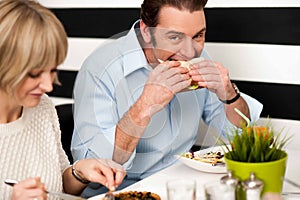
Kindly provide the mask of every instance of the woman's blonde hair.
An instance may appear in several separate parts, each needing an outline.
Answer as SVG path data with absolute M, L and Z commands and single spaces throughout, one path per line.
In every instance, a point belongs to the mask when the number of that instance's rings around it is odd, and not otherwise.
M 0 3 L 0 89 L 7 91 L 14 88 L 19 84 L 32 69 L 43 69 L 47 67 L 56 66 L 60 65 L 66 57 L 68 46 L 66 33 L 61 23 L 52 12 L 35 1 L 31 0 L 1 0 Z M 55 83 L 59 83 L 59 82 L 56 76 Z

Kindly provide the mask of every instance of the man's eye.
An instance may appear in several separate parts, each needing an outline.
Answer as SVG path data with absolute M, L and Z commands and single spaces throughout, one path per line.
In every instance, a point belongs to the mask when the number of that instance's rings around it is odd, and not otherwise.
M 204 38 L 205 33 L 204 35 L 204 33 L 200 33 L 196 35 L 192 38 L 196 41 L 202 41 Z
M 170 36 L 169 39 L 172 40 L 178 40 L 180 38 L 177 36 Z
M 170 40 L 174 42 L 179 41 L 184 37 L 177 35 L 172 35 L 168 37 L 169 39 Z

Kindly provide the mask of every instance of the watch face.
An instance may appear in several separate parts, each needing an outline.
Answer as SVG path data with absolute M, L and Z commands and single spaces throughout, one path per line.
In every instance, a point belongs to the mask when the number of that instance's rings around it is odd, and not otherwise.
M 235 91 L 239 94 L 240 92 L 238 88 L 235 83 L 232 83 L 232 85 Z

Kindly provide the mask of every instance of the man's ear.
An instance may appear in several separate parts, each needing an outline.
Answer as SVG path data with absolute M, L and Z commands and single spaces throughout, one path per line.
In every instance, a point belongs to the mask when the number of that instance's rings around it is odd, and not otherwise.
M 144 42 L 148 44 L 151 43 L 151 36 L 150 29 L 141 19 L 140 21 L 140 28 L 141 34 L 143 38 Z

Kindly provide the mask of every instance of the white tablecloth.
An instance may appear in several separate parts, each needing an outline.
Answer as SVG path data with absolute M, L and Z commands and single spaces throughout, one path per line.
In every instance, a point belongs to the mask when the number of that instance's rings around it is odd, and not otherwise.
M 174 179 L 195 179 L 197 182 L 197 199 L 204 199 L 204 184 L 212 181 L 216 181 L 226 174 L 217 174 L 201 172 L 191 168 L 183 164 L 179 160 L 179 162 L 172 166 L 163 170 L 144 179 L 124 189 L 124 191 L 128 190 L 145 191 L 150 191 L 156 193 L 160 195 L 162 200 L 167 200 L 166 189 L 166 181 Z M 287 178 L 296 182 L 300 183 L 300 150 L 287 150 L 288 156 L 286 175 Z M 287 183 L 284 183 L 283 192 L 300 192 L 300 190 L 291 185 Z M 100 195 L 89 199 L 91 200 L 101 200 L 104 195 Z M 283 197 L 285 199 L 300 199 L 300 195 L 296 196 Z

